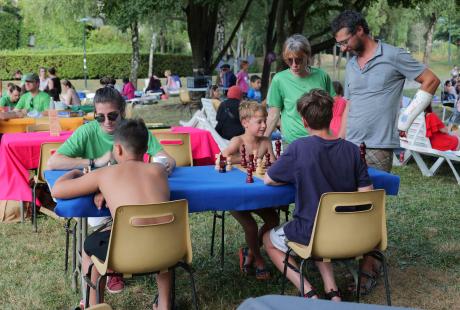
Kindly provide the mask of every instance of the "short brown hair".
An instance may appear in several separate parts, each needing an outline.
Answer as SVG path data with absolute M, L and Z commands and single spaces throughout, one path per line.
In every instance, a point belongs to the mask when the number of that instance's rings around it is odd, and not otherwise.
M 332 117 L 333 99 L 326 91 L 319 89 L 312 89 L 309 93 L 305 93 L 297 102 L 297 110 L 303 119 L 307 122 L 309 127 L 316 130 L 325 129 L 329 128 Z
M 240 103 L 239 110 L 239 114 L 240 120 L 241 122 L 246 119 L 250 119 L 252 117 L 257 113 L 255 112 L 261 112 L 265 118 L 268 114 L 266 108 L 257 102 L 255 101 L 243 101 Z

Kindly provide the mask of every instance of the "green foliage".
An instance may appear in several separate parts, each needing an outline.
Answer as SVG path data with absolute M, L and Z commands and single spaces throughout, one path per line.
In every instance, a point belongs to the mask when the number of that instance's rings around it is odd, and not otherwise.
M 83 78 L 83 56 L 81 53 L 69 54 L 57 54 L 53 53 L 49 54 L 23 55 L 25 54 L 0 55 L 0 79 L 6 80 L 10 79 L 15 71 L 19 69 L 23 72 L 37 72 L 40 66 L 48 67 L 53 66 L 57 68 L 60 77 L 72 79 Z M 98 78 L 108 75 L 117 78 L 121 78 L 129 76 L 130 71 L 131 53 L 88 53 L 87 60 L 89 78 Z M 163 76 L 163 72 L 167 69 L 181 76 L 191 75 L 192 71 L 191 56 L 179 55 L 154 54 L 154 75 Z M 139 76 L 147 76 L 148 70 L 148 54 L 141 54 L 139 72 Z
M 0 49 L 12 49 L 17 48 L 19 43 L 18 40 L 18 36 L 20 28 L 20 21 L 18 17 L 5 11 L 0 11 Z
M 130 37 L 127 33 L 123 33 L 119 30 L 113 26 L 103 26 L 98 29 L 91 31 L 86 42 L 88 50 L 100 50 L 110 46 L 112 51 L 125 52 L 130 52 L 131 50 Z

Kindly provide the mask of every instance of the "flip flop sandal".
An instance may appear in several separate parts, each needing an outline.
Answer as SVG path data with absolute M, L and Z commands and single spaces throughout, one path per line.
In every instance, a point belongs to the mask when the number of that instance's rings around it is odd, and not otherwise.
M 269 280 L 271 277 L 270 272 L 265 268 L 256 268 L 255 273 L 256 279 L 259 280 Z
M 325 298 L 328 300 L 332 300 L 332 298 L 337 297 L 341 298 L 342 297 L 341 294 L 340 290 L 331 290 L 331 291 L 327 293 L 325 291 Z
M 250 258 L 249 249 L 246 247 L 242 248 L 240 248 L 238 253 L 239 257 L 239 261 L 240 271 L 245 274 L 248 274 L 249 270 L 251 267 L 251 263 L 246 263 L 249 258 Z
M 319 297 L 318 296 L 318 294 L 315 288 L 313 286 L 312 288 L 309 292 L 305 293 L 303 297 L 309 299 L 310 299 L 315 296 Z

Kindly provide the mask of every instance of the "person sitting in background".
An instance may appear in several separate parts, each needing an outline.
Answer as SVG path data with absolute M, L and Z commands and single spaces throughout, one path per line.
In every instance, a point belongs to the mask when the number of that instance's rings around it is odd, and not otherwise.
M 171 92 L 178 92 L 181 87 L 180 80 L 180 78 L 176 75 L 173 76 L 170 70 L 166 70 L 164 73 L 164 74 L 166 78 L 166 87 L 165 85 L 166 92 L 170 93 Z
M 210 89 L 209 90 L 208 98 L 211 99 L 214 109 L 217 111 L 221 103 L 221 97 L 220 90 L 218 86 L 219 85 L 212 85 Z
M 444 86 L 445 100 L 455 100 L 457 96 L 456 90 L 455 89 L 452 85 L 452 83 L 450 80 L 446 80 Z
M 41 91 L 45 91 L 48 85 L 49 81 L 49 79 L 46 75 L 46 68 L 42 67 L 40 67 L 39 70 L 39 75 L 40 83 L 39 88 Z
M 283 273 L 285 255 L 288 250 L 287 242 L 291 241 L 304 245 L 309 245 L 317 213 L 318 203 L 323 193 L 332 192 L 347 192 L 372 190 L 373 186 L 365 162 L 361 159 L 359 148 L 351 142 L 329 135 L 329 127 L 332 117 L 333 99 L 326 91 L 319 89 L 314 89 L 300 97 L 297 102 L 297 110 L 305 127 L 307 127 L 310 136 L 296 139 L 268 170 L 264 177 L 264 183 L 268 185 L 280 185 L 286 183 L 294 184 L 296 191 L 295 208 L 292 220 L 266 233 L 263 238 L 266 251 L 277 268 Z M 335 301 L 341 301 L 341 295 L 335 282 L 332 263 L 319 260 L 316 264 L 323 280 L 326 298 Z M 288 267 L 286 276 L 296 287 L 300 291 L 301 284 L 298 272 Z M 304 278 L 305 298 L 319 298 L 318 293 L 306 278 Z M 298 270 L 297 264 L 291 256 L 288 262 Z
M 236 84 L 241 90 L 243 94 L 244 99 L 247 95 L 249 88 L 249 76 L 248 74 L 249 62 L 245 60 L 242 60 L 240 64 L 240 70 L 237 74 L 237 77 Z
M 342 120 L 342 116 L 344 112 L 347 102 L 345 98 L 342 96 L 344 95 L 343 88 L 340 82 L 336 81 L 333 81 L 333 85 L 336 95 L 334 98 L 333 115 L 329 128 L 334 136 L 338 137 L 341 125 Z
M 247 94 L 247 98 L 250 100 L 253 100 L 259 102 L 257 103 L 261 103 L 262 99 L 262 96 L 260 91 L 261 87 L 261 78 L 257 75 L 252 75 L 250 79 L 250 87 Z
M 450 135 L 448 129 L 435 113 L 433 113 L 431 105 L 425 109 L 426 132 L 426 136 L 429 138 L 432 148 L 437 150 L 444 151 L 451 150 L 456 151 L 460 150 L 460 138 L 457 131 Z
M 21 89 L 20 87 L 12 83 L 8 83 L 7 94 L 1 97 L 0 102 L 0 106 L 5 112 L 12 111 L 15 107 L 20 97 Z
M 49 108 L 50 101 L 51 97 L 46 93 L 39 90 L 39 79 L 38 75 L 34 73 L 29 74 L 25 75 L 25 88 L 27 92 L 21 96 L 13 111 L 0 113 L 0 119 L 20 118 L 25 117 L 28 113 L 32 111 L 38 115 L 39 113 L 43 112 Z
M 130 82 L 128 77 L 124 77 L 126 78 L 123 78 L 123 87 L 121 93 L 125 98 L 129 100 L 134 98 L 136 89 L 131 81 Z
M 139 205 L 165 202 L 170 199 L 170 195 L 166 171 L 163 165 L 143 163 L 143 156 L 148 147 L 149 133 L 142 120 L 125 120 L 120 122 L 114 134 L 113 156 L 119 164 L 98 169 L 86 174 L 77 169 L 72 170 L 59 178 L 52 189 L 53 197 L 64 199 L 72 198 L 99 192 L 103 197 L 97 205 L 99 209 L 106 203 L 113 218 L 117 208 L 124 205 Z M 95 232 L 87 237 L 84 244 L 82 271 L 86 274 L 91 263 L 92 254 L 102 261 L 106 259 L 111 233 L 109 229 Z M 163 272 L 156 275 L 159 296 L 158 305 L 154 305 L 154 309 L 169 309 L 171 281 L 171 272 Z M 89 296 L 91 306 L 97 303 L 95 290 L 91 288 Z M 92 268 L 91 279 L 95 284 L 99 274 L 96 268 Z M 105 286 L 104 280 L 101 286 Z M 102 292 L 102 300 L 104 296 Z
M 22 81 L 22 77 L 23 77 L 22 71 L 18 69 L 18 71 L 17 69 L 13 75 L 13 80 L 20 81 Z
M 242 98 L 242 94 L 241 89 L 237 86 L 233 86 L 228 89 L 227 95 L 227 99 L 222 102 L 219 107 L 217 111 L 216 119 L 218 123 L 215 128 L 219 135 L 225 139 L 229 140 L 236 136 L 242 135 L 244 133 L 244 129 L 241 124 L 239 114 L 239 105 Z
M 152 75 L 150 78 L 149 83 L 145 91 L 145 92 L 160 93 L 165 94 L 164 90 L 162 88 L 161 81 L 156 75 Z
M 48 86 L 46 90 L 45 91 L 52 97 L 54 101 L 59 101 L 60 99 L 60 95 L 62 92 L 60 79 L 57 77 L 56 72 L 56 68 L 52 67 L 48 69 L 49 77 Z
M 246 275 L 254 264 L 257 280 L 268 280 L 270 277 L 270 273 L 266 268 L 265 262 L 261 254 L 260 249 L 262 245 L 262 237 L 265 233 L 279 224 L 279 218 L 275 209 L 270 207 L 251 211 L 231 211 L 232 216 L 239 222 L 243 229 L 245 234 L 245 239 L 248 247 L 240 248 L 239 252 L 240 264 L 240 271 Z M 253 101 L 244 101 L 240 104 L 239 111 L 239 118 L 244 128 L 244 134 L 232 138 L 227 148 L 221 154 L 226 157 L 231 156 L 232 163 L 240 164 L 241 160 L 240 149 L 244 144 L 247 154 L 252 154 L 256 152 L 257 158 L 254 160 L 260 159 L 265 160 L 264 156 L 266 153 L 270 154 L 270 159 L 272 163 L 275 159 L 273 151 L 271 141 L 268 137 L 264 137 L 266 122 L 267 112 L 266 108 Z M 259 230 L 258 225 L 253 216 L 253 212 L 263 219 L 264 223 Z
M 81 104 L 80 99 L 74 87 L 69 80 L 66 79 L 62 81 L 62 89 L 63 91 L 62 98 L 64 102 L 67 106 L 80 106 Z

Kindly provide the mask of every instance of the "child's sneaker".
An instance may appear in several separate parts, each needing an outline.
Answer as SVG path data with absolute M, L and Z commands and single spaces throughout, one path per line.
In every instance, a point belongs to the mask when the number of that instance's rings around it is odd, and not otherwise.
M 110 293 L 114 294 L 122 292 L 124 288 L 124 282 L 122 277 L 120 276 L 110 276 L 112 277 L 108 277 L 107 286 L 107 291 Z

